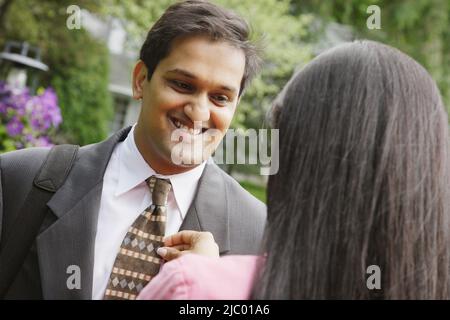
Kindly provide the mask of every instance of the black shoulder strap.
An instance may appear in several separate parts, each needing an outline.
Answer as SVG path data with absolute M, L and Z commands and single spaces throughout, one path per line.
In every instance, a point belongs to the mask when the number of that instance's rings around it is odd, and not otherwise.
M 53 147 L 50 151 L 35 178 L 31 189 L 27 196 L 25 201 L 5 238 L 5 242 L 0 253 L 0 297 L 3 298 L 15 278 L 21 267 L 39 231 L 45 216 L 48 211 L 46 204 L 66 179 L 76 158 L 79 147 L 74 145 L 59 145 Z

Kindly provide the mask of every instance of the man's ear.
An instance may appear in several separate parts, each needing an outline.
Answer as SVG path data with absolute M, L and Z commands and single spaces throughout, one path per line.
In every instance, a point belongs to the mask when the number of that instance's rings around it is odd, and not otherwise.
M 133 98 L 137 100 L 139 100 L 143 98 L 143 90 L 144 82 L 147 81 L 147 69 L 143 61 L 142 60 L 138 60 L 134 67 L 133 71 L 132 84 Z

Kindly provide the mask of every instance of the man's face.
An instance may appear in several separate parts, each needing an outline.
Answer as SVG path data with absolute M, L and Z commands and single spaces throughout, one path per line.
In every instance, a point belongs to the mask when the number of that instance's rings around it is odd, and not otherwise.
M 214 152 L 229 127 L 239 99 L 239 90 L 245 67 L 245 56 L 242 50 L 236 48 L 225 42 L 218 41 L 214 42 L 202 35 L 176 39 L 172 44 L 170 54 L 159 62 L 149 82 L 147 78 L 147 69 L 141 61 L 136 65 L 133 75 L 133 92 L 135 98 L 142 98 L 142 106 L 135 132 L 135 138 L 137 146 L 144 158 L 156 172 L 163 174 L 173 174 L 185 171 L 199 164 Z M 172 160 L 172 153 L 175 147 L 180 145 L 181 140 L 183 145 L 182 160 L 183 164 L 175 164 Z

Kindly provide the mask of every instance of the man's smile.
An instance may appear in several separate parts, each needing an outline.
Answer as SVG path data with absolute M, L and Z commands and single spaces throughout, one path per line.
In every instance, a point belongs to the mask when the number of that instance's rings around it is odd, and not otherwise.
M 207 126 L 201 125 L 200 121 L 193 123 L 189 120 L 185 120 L 177 117 L 169 116 L 169 120 L 173 126 L 177 129 L 182 129 L 180 130 L 184 131 L 189 134 L 194 136 L 202 134 L 208 130 L 209 129 Z

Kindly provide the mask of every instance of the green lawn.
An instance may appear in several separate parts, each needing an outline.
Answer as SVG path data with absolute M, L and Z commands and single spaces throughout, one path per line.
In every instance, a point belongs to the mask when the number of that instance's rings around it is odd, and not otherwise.
M 247 181 L 242 181 L 238 183 L 244 188 L 257 198 L 266 203 L 266 188 L 252 183 Z

